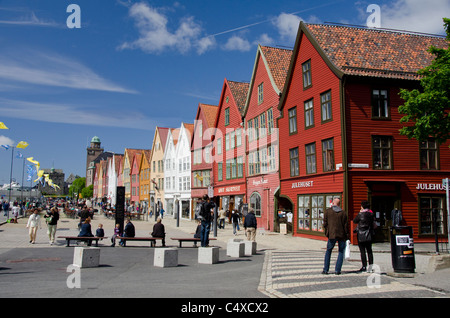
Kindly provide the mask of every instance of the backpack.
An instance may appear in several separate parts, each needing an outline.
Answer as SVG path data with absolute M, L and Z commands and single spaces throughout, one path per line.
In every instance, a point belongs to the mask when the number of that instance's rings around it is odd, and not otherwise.
M 206 219 L 206 213 L 204 205 L 204 203 L 198 203 L 195 210 L 195 219 L 200 220 Z

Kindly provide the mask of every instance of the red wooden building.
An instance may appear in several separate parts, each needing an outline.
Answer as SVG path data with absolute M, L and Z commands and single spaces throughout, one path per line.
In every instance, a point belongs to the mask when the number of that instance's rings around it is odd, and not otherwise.
M 398 112 L 398 106 L 404 104 L 398 94 L 400 88 L 419 88 L 418 70 L 430 64 L 433 57 L 426 49 L 432 45 L 445 48 L 447 44 L 443 38 L 388 31 L 338 26 L 305 24 L 301 22 L 285 86 L 279 106 L 281 113 L 278 123 L 280 138 L 280 173 L 281 194 L 290 200 L 284 208 L 294 213 L 294 234 L 323 238 L 322 220 L 324 210 L 328 207 L 333 196 L 341 197 L 343 209 L 348 212 L 350 222 L 359 211 L 361 200 L 368 200 L 379 224 L 377 231 L 377 241 L 389 240 L 389 228 L 392 224 L 391 214 L 394 209 L 402 211 L 404 225 L 412 226 L 416 242 L 433 241 L 435 231 L 445 241 L 447 225 L 444 189 L 441 185 L 442 179 L 450 174 L 450 156 L 449 143 L 438 145 L 431 139 L 420 143 L 399 134 L 401 116 Z M 433 228 L 431 221 L 431 209 L 437 209 L 439 216 L 438 228 Z
M 213 167 L 214 171 L 214 195 L 220 208 L 228 210 L 238 209 L 245 201 L 246 190 L 244 128 L 242 112 L 244 107 L 249 87 L 249 83 L 236 82 L 225 79 L 218 107 L 218 112 L 214 126 L 216 128 L 214 138 L 214 163 Z
M 191 140 L 191 198 L 194 200 L 193 205 L 195 207 L 195 202 L 202 198 L 204 194 L 208 194 L 208 187 L 212 184 L 214 179 L 213 174 L 213 167 L 212 148 L 213 144 L 212 139 L 215 130 L 214 126 L 218 110 L 218 106 L 200 103 L 198 107 L 194 125 L 194 131 Z
M 246 136 L 247 188 L 246 200 L 253 209 L 258 220 L 258 228 L 263 228 L 270 231 L 278 231 L 278 216 L 277 211 L 279 195 L 278 148 L 278 133 L 276 120 L 279 116 L 278 104 L 280 95 L 283 89 L 292 53 L 292 50 L 283 49 L 264 46 L 258 46 L 254 67 L 243 115 L 245 119 Z

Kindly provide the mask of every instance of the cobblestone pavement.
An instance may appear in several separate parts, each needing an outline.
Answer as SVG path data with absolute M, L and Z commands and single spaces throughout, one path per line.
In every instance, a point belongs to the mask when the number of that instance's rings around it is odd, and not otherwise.
M 392 273 L 390 254 L 386 249 L 388 245 L 374 245 L 374 258 L 377 265 L 375 273 L 357 273 L 360 265 L 358 246 L 352 246 L 352 258 L 348 261 L 344 261 L 341 275 L 322 275 L 323 261 L 325 253 L 326 242 L 322 241 L 296 237 L 267 232 L 260 232 L 257 236 L 257 245 L 258 254 L 264 254 L 264 262 L 261 273 L 254 273 L 260 276 L 259 291 L 265 295 L 274 298 L 287 298 L 360 297 L 375 298 L 392 297 L 401 298 L 450 297 L 450 270 L 442 270 L 435 273 L 427 273 L 427 265 L 431 256 L 423 252 L 416 255 L 416 273 L 413 278 L 393 277 L 387 274 Z M 18 224 L 4 224 L 0 226 L 0 249 L 9 250 L 16 248 L 49 248 L 49 244 L 44 222 L 38 232 L 36 244 L 30 244 L 28 240 L 28 232 L 25 226 L 27 219 L 21 218 Z M 184 232 L 187 237 L 191 236 L 195 232 L 196 222 L 181 219 L 178 225 L 176 220 L 171 218 L 164 218 L 163 223 L 166 227 L 167 237 L 170 238 L 172 233 Z M 231 225 L 227 224 L 225 229 L 218 229 L 216 241 L 210 241 L 213 245 L 225 248 L 229 240 L 236 237 L 244 239 L 243 230 L 239 231 L 237 236 L 233 235 Z M 68 218 L 63 215 L 58 225 L 57 236 L 77 234 L 77 220 Z M 94 233 L 99 223 L 103 224 L 106 236 L 111 236 L 115 221 L 101 216 L 95 216 L 92 223 L 92 229 Z M 148 236 L 152 229 L 155 220 L 135 221 L 136 230 L 136 236 Z M 65 241 L 60 239 L 51 248 L 65 248 Z M 333 270 L 337 254 L 336 248 L 332 255 L 330 270 Z M 148 246 L 148 242 L 133 242 L 137 246 Z M 177 242 L 167 239 L 167 245 L 178 246 Z M 108 244 L 109 240 L 105 241 L 100 246 Z M 243 262 L 243 267 L 248 262 Z M 211 237 L 215 236 L 213 231 Z
M 302 251 L 267 251 L 261 278 L 260 290 L 271 297 L 282 298 L 331 298 L 346 297 L 357 298 L 361 297 L 376 298 L 384 298 L 388 297 L 403 298 L 428 297 L 448 297 L 449 293 L 435 290 L 426 287 L 399 281 L 380 272 L 370 273 L 358 273 L 359 266 L 344 261 L 341 275 L 330 274 L 322 275 L 324 252 L 305 250 Z M 331 268 L 333 268 L 336 257 L 332 257 Z

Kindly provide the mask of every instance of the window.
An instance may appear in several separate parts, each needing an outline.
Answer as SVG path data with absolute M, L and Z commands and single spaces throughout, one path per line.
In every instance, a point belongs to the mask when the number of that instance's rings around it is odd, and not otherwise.
M 266 114 L 264 111 L 260 116 L 260 137 L 262 137 L 266 136 Z
M 198 128 L 199 136 L 201 139 L 203 135 L 202 124 L 202 123 L 200 121 Z
M 323 232 L 323 220 L 324 212 L 327 208 L 331 207 L 332 199 L 335 197 L 340 197 L 339 193 L 335 195 L 331 194 L 320 194 L 318 195 L 312 195 L 298 196 L 298 228 L 299 232 L 304 231 Z
M 259 194 L 259 193 L 256 192 L 252 194 L 250 198 L 250 208 L 252 208 L 254 210 L 255 216 L 261 216 L 261 198 Z
M 303 81 L 303 87 L 304 89 L 309 87 L 312 85 L 311 80 L 311 60 L 308 60 L 308 61 L 303 64 L 302 63 Z
M 258 84 L 258 104 L 261 104 L 263 101 L 263 84 L 262 82 L 259 86 Z
M 289 133 L 292 134 L 297 132 L 297 122 L 296 111 L 296 107 L 292 107 L 294 108 L 289 109 L 288 113 L 289 119 Z
M 218 155 L 222 154 L 222 138 L 218 138 L 220 139 L 217 139 L 217 153 Z
M 220 162 L 218 164 L 218 181 L 222 181 L 223 179 L 223 164 L 224 163 Z
M 273 114 L 273 110 L 271 109 L 270 108 L 267 112 L 267 120 L 268 134 L 272 134 L 271 133 L 274 127 Z
M 326 122 L 327 121 L 332 120 L 332 116 L 331 99 L 331 91 L 329 91 L 322 94 L 321 95 L 321 102 L 322 118 L 322 122 Z
M 387 90 L 382 90 L 374 89 L 372 92 L 372 118 L 385 119 L 389 118 L 388 101 L 388 94 Z
M 276 170 L 275 147 L 274 145 L 268 147 L 268 152 L 269 162 L 268 167 L 269 171 L 274 171 Z
M 255 117 L 257 118 L 254 118 L 254 124 L 255 138 L 258 139 L 259 139 L 259 117 Z
M 298 148 L 292 148 L 294 149 L 290 149 L 290 176 L 298 176 L 299 174 L 299 167 Z
M 235 131 L 233 130 L 230 134 L 230 149 L 234 149 L 235 147 Z
M 315 173 L 316 173 L 316 150 L 315 143 L 311 143 L 311 144 L 306 145 L 306 166 L 307 172 L 308 174 Z
M 238 147 L 242 145 L 242 128 L 238 128 L 240 129 L 236 129 L 236 147 Z
M 237 169 L 238 167 L 237 175 L 238 173 L 237 177 L 239 178 L 242 178 L 243 176 L 243 157 L 238 157 L 237 160 Z
M 308 101 L 307 100 L 304 104 L 305 110 L 305 128 L 309 128 L 314 126 L 314 116 L 313 105 L 313 101 L 312 99 Z
M 230 123 L 230 110 L 231 109 L 227 108 L 225 110 L 225 126 L 229 125 Z
M 419 219 L 420 223 L 419 230 L 419 234 L 444 234 L 444 197 L 438 196 L 419 196 Z M 435 227 L 433 223 L 433 213 L 435 213 L 437 226 Z
M 323 140 L 322 143 L 323 171 L 325 172 L 329 171 L 333 171 L 335 170 L 334 161 L 334 141 L 332 137 L 331 139 Z
M 253 120 L 249 120 L 247 123 L 248 134 L 248 138 L 249 142 L 253 141 L 254 135 L 253 124 Z
M 426 141 L 422 141 L 420 144 L 420 166 L 422 170 L 437 170 L 438 168 L 438 150 L 436 141 L 433 139 L 431 139 Z
M 372 136 L 373 154 L 373 169 L 392 169 L 392 137 L 388 136 Z
M 230 149 L 230 135 L 228 132 L 225 137 L 226 139 L 226 145 L 225 147 L 226 151 Z

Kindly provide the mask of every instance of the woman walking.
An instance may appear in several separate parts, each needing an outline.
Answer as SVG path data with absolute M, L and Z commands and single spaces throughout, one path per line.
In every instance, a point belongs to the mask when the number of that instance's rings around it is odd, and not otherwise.
M 35 208 L 33 213 L 29 218 L 26 226 L 29 230 L 30 243 L 34 244 L 35 243 L 37 231 L 38 227 L 41 228 L 41 221 L 39 213 L 39 209 Z
M 372 244 L 374 233 L 374 217 L 373 213 L 370 209 L 370 205 L 368 201 L 362 201 L 360 211 L 353 221 L 357 226 L 356 230 L 357 234 L 358 245 L 360 250 L 362 265 L 361 269 L 358 271 L 370 271 L 373 264 L 373 259 Z M 369 268 L 367 270 L 367 258 L 368 256 Z M 367 251 L 367 257 L 365 256 Z

